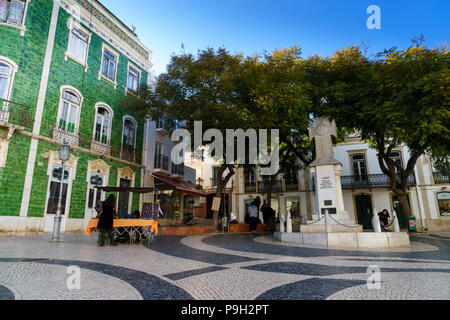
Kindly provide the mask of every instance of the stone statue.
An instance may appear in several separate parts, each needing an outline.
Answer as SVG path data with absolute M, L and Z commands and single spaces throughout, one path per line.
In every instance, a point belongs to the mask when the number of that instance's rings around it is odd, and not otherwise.
M 333 149 L 332 136 L 337 136 L 336 124 L 334 120 L 330 122 L 327 117 L 322 117 L 313 119 L 314 125 L 309 128 L 309 135 L 310 139 L 314 140 L 316 153 L 316 159 L 312 164 L 333 164 L 339 162 L 333 158 Z

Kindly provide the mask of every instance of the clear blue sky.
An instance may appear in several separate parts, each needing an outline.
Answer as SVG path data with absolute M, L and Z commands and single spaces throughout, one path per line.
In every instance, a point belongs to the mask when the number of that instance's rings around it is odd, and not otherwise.
M 365 41 L 370 46 L 369 53 L 375 53 L 394 46 L 405 48 L 409 46 L 412 38 L 424 34 L 428 47 L 449 40 L 450 26 L 450 0 L 285 0 L 127 0 L 102 0 L 100 1 L 128 26 L 134 25 L 140 39 L 153 53 L 152 59 L 154 72 L 159 74 L 165 71 L 172 53 L 180 53 L 182 42 L 186 51 L 194 53 L 209 46 L 215 48 L 223 46 L 232 53 L 243 53 L 247 56 L 257 52 L 271 51 L 296 44 L 302 48 L 304 57 L 316 54 L 330 56 L 335 50 Z M 367 7 L 373 4 L 381 7 L 381 30 L 370 30 L 365 26 L 369 16 L 366 12 Z

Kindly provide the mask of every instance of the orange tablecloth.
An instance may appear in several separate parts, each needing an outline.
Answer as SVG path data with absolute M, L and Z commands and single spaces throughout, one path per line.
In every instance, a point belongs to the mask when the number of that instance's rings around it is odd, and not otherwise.
M 148 227 L 152 226 L 155 222 L 153 220 L 133 219 L 114 219 L 113 222 L 113 226 L 114 228 L 135 226 Z M 89 222 L 85 232 L 85 235 L 90 236 L 90 233 L 94 231 L 97 227 L 99 219 L 91 219 Z

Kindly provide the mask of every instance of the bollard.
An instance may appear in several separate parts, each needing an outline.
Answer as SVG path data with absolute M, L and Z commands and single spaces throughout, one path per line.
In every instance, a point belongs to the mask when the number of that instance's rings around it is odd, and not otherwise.
M 328 216 L 328 211 L 326 208 L 324 218 L 325 232 L 326 233 L 328 233 L 328 222 L 329 214 Z
M 381 234 L 381 227 L 378 214 L 376 209 L 374 207 L 372 222 L 373 228 L 375 233 L 376 232 L 380 232 Z
M 280 214 L 280 232 L 283 233 L 285 232 L 284 222 L 284 218 L 282 214 Z
M 400 229 L 397 215 L 395 210 L 393 210 L 393 226 L 394 232 L 400 232 Z

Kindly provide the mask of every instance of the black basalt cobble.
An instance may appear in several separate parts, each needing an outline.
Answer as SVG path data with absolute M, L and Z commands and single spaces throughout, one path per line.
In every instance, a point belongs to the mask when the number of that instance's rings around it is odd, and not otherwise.
M 7 288 L 1 285 L 0 286 L 0 300 L 15 300 L 15 296 L 14 293 Z
M 221 254 L 200 250 L 186 246 L 179 241 L 185 237 L 181 236 L 162 236 L 157 238 L 156 242 L 153 244 L 146 244 L 147 248 L 172 256 L 218 265 L 223 265 L 243 262 L 256 261 L 260 259 L 251 258 L 228 254 Z
M 126 282 L 136 289 L 140 293 L 144 300 L 193 300 L 192 296 L 182 289 L 172 284 L 157 277 L 144 272 L 122 267 L 100 263 L 80 261 L 45 259 L 29 259 L 1 258 L 0 262 L 30 262 L 69 266 L 75 265 L 82 268 L 102 273 L 122 280 Z
M 174 281 L 193 276 L 198 275 L 219 271 L 227 269 L 228 268 L 214 266 L 210 267 L 198 269 L 187 271 L 175 273 L 165 275 L 163 276 Z
M 258 300 L 323 300 L 337 292 L 352 287 L 365 284 L 367 281 L 355 280 L 346 280 L 328 279 L 313 278 L 304 280 L 277 287 L 267 291 L 255 299 Z

